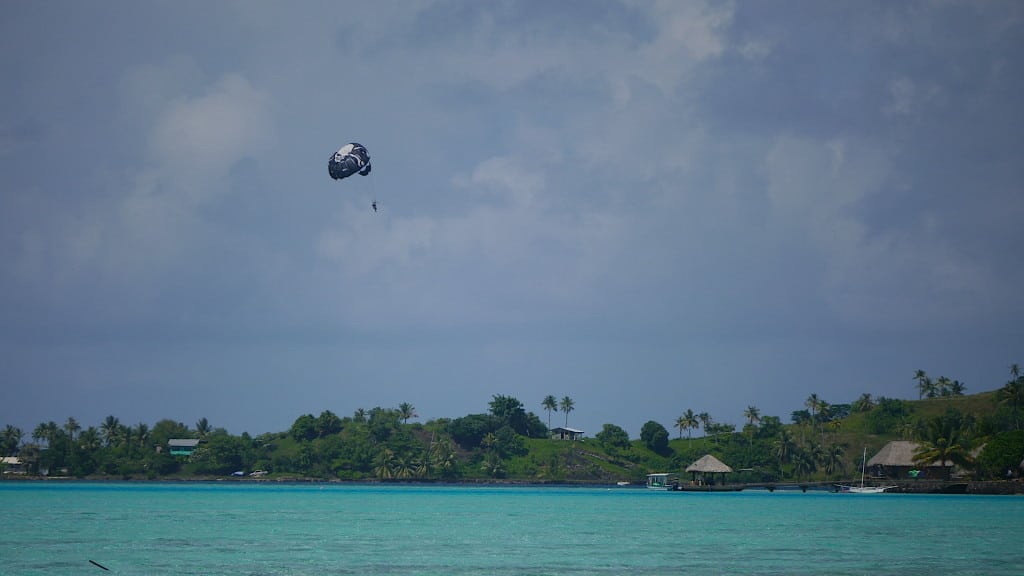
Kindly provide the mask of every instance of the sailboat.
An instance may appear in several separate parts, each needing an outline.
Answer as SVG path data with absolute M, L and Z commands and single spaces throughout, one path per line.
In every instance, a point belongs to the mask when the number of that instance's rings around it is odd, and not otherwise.
M 866 494 L 880 494 L 891 488 L 897 487 L 893 485 L 887 486 L 865 486 L 864 484 L 866 463 L 866 448 L 865 446 L 862 461 L 862 472 L 859 486 L 837 485 L 839 492 L 843 493 Z

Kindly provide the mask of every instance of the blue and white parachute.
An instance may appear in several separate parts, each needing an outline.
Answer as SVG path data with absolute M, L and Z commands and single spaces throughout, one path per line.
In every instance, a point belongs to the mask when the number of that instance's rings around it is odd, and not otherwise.
M 342 179 L 357 173 L 363 176 L 368 175 L 371 170 L 370 157 L 366 148 L 360 144 L 356 143 L 349 143 L 344 146 L 334 153 L 330 159 L 328 165 L 330 175 L 334 180 Z

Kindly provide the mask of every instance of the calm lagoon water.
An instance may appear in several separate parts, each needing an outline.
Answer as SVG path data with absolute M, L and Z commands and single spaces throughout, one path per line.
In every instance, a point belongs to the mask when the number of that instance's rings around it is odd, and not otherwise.
M 617 575 L 621 574 L 884 575 L 1024 575 L 1024 497 L 890 495 L 847 495 L 826 493 L 748 492 L 726 494 L 674 493 L 625 488 L 301 485 L 226 483 L 105 483 L 1 482 L 0 487 L 0 575 L 87 574 L 298 575 Z M 108 573 L 89 563 L 89 559 L 103 564 Z

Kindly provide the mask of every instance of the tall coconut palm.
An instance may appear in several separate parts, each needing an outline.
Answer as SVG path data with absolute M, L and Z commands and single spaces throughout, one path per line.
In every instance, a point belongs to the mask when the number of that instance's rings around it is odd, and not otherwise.
M 817 414 L 820 410 L 822 403 L 822 401 L 816 393 L 812 393 L 805 401 L 805 406 L 810 412 L 812 429 L 817 420 Z
M 559 404 L 560 409 L 565 415 L 565 426 L 568 427 L 568 416 L 570 412 L 574 410 L 574 401 L 568 396 L 564 396 L 561 400 Z
M 118 443 L 121 427 L 119 419 L 111 415 L 110 414 L 102 423 L 100 427 L 100 432 L 106 446 L 111 447 Z
M 749 425 L 754 425 L 761 420 L 760 412 L 758 408 L 754 406 L 748 406 L 744 412 L 744 416 L 748 421 Z
M 403 403 L 399 405 L 399 414 L 404 423 L 407 423 L 410 418 L 413 418 L 418 416 L 413 405 L 409 403 Z
M 710 427 L 712 423 L 712 419 L 708 412 L 701 412 L 695 417 L 700 421 L 703 431 L 703 445 L 706 446 L 706 442 Z
M 919 394 L 919 400 L 924 398 L 925 394 L 932 390 L 934 385 L 924 370 L 915 370 L 915 373 L 913 379 L 917 381 L 917 387 Z
M 754 429 L 757 423 L 759 423 L 761 419 L 759 408 L 751 405 L 744 411 L 744 416 L 748 422 L 748 430 L 749 434 L 748 443 L 749 441 L 748 450 L 748 459 L 753 442 Z
M 692 409 L 687 409 L 682 416 L 686 424 L 688 436 L 688 444 L 692 444 L 692 437 L 691 432 L 699 426 L 699 421 L 696 414 L 694 413 Z
M 547 411 L 548 415 L 548 428 L 551 429 L 551 413 L 554 411 L 558 411 L 558 402 L 555 396 L 551 395 L 546 395 L 542 402 L 542 407 Z

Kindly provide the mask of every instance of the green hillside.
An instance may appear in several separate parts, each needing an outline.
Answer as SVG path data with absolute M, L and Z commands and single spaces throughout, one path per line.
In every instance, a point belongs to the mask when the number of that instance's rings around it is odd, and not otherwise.
M 548 428 L 516 398 L 496 395 L 489 404 L 489 412 L 418 423 L 412 405 L 359 411 L 342 418 L 329 411 L 299 416 L 289 430 L 273 434 L 233 436 L 201 419 L 194 428 L 167 419 L 153 425 L 124 426 L 112 415 L 97 428 L 82 429 L 71 417 L 62 427 L 53 422 L 38 425 L 27 443 L 22 432 L 8 425 L 0 438 L 2 454 L 18 457 L 20 468 L 5 471 L 93 478 L 213 478 L 262 471 L 261 478 L 374 481 L 614 483 L 619 481 L 642 482 L 648 472 L 681 472 L 702 455 L 710 453 L 736 470 L 732 482 L 835 481 L 856 477 L 865 447 L 870 455 L 895 438 L 918 441 L 925 448 L 940 448 L 976 478 L 1005 478 L 1024 458 L 1024 437 L 1021 433 L 1024 378 L 1017 377 L 1000 390 L 969 395 L 952 392 L 920 400 L 874 399 L 865 394 L 851 404 L 828 404 L 814 396 L 787 417 L 763 415 L 749 406 L 743 427 L 717 423 L 707 414 L 684 413 L 671 430 L 659 422 L 647 421 L 639 438 L 630 439 L 618 425 L 607 424 L 594 436 L 573 441 L 550 439 Z M 201 440 L 191 455 L 172 456 L 166 448 L 170 438 L 191 438 Z M 691 438 L 699 423 L 700 435 Z

